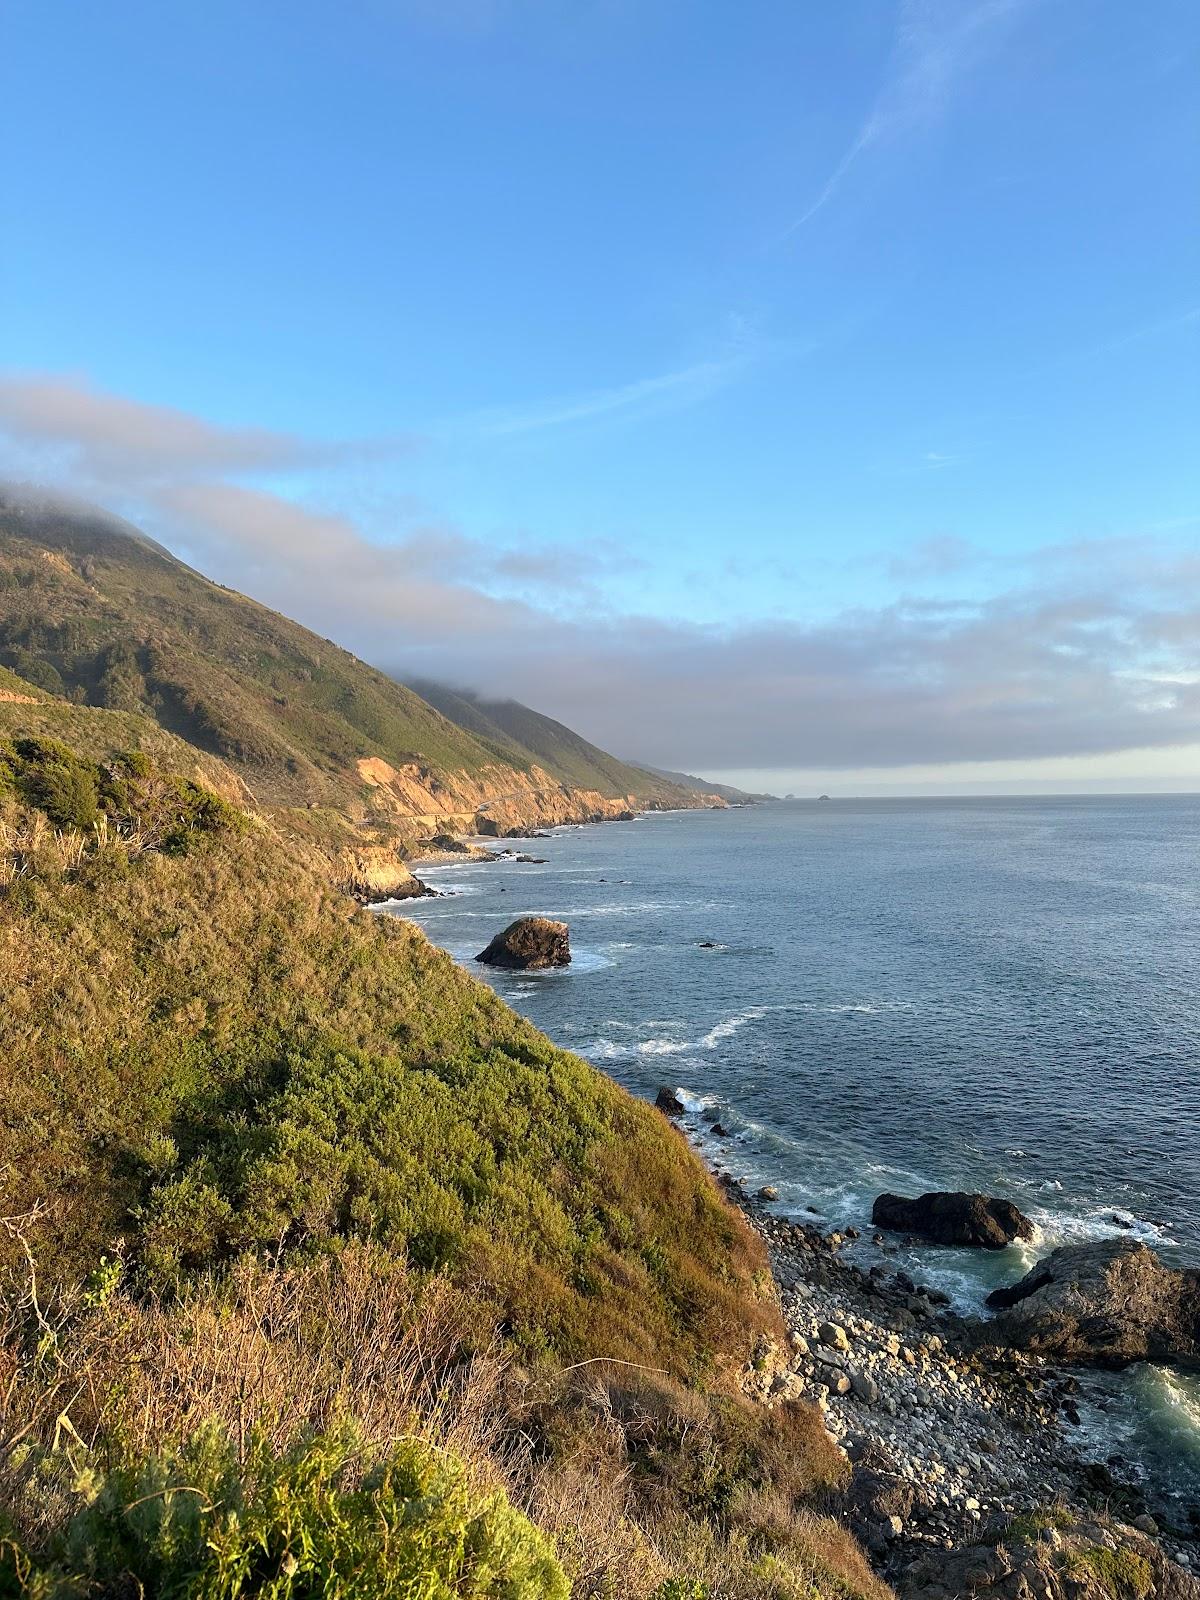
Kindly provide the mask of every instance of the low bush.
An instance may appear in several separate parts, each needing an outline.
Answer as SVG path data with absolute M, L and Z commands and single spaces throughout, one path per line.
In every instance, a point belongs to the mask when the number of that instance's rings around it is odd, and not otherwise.
M 17 798 L 29 810 L 44 817 L 54 829 L 88 837 L 59 843 L 59 854 L 63 859 L 78 858 L 110 839 L 134 842 L 138 848 L 158 848 L 174 854 L 185 853 L 198 835 L 243 827 L 245 819 L 234 807 L 204 786 L 174 773 L 159 771 L 140 750 L 121 754 L 107 764 L 90 760 L 59 741 L 48 737 L 22 737 L 0 743 L 0 794 Z
M 568 1583 L 548 1543 L 501 1493 L 472 1490 L 461 1464 L 416 1439 L 403 1440 L 382 1454 L 370 1450 L 353 1426 L 305 1437 L 278 1455 L 258 1437 L 241 1449 L 217 1427 L 202 1428 L 176 1450 L 102 1470 L 86 1463 L 75 1472 L 74 1497 L 82 1504 L 45 1551 L 32 1554 L 14 1540 L 0 1541 L 0 1587 L 34 1598 L 124 1592 L 212 1600 L 313 1600 L 326 1596 L 344 1600 L 457 1600 L 457 1596 L 499 1600 L 568 1600 Z

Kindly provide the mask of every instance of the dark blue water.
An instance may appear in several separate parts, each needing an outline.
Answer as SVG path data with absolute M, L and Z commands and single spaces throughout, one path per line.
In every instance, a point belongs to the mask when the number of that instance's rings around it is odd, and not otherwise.
M 1200 1265 L 1200 796 L 806 802 L 714 813 L 677 813 L 555 834 L 517 847 L 548 858 L 546 865 L 451 865 L 420 874 L 453 897 L 397 907 L 465 963 L 514 916 L 536 912 L 569 921 L 575 960 L 569 970 L 531 976 L 480 971 L 518 1011 L 646 1097 L 667 1083 L 716 1113 L 735 1138 L 723 1144 L 695 1120 L 708 1155 L 736 1174 L 778 1187 L 785 1212 L 814 1208 L 826 1224 L 866 1226 L 875 1193 L 966 1187 L 1012 1197 L 1040 1226 L 1036 1244 L 998 1253 L 926 1250 L 913 1265 L 967 1308 L 1062 1240 L 1133 1232 L 1173 1261 Z M 1173 1404 L 1190 1430 L 1197 1391 L 1175 1386 Z

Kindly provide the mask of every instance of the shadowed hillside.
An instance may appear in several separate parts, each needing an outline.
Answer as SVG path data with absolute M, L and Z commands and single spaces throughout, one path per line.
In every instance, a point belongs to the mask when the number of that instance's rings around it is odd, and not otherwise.
M 412 689 L 460 728 L 493 748 L 506 752 L 513 761 L 534 759 L 538 766 L 569 787 L 595 791 L 607 798 L 634 798 L 643 803 L 665 806 L 685 804 L 684 789 L 712 798 L 719 786 L 704 790 L 698 781 L 680 782 L 646 768 L 618 760 L 561 723 L 512 699 L 492 700 L 466 690 L 450 688 L 421 678 L 410 682 Z

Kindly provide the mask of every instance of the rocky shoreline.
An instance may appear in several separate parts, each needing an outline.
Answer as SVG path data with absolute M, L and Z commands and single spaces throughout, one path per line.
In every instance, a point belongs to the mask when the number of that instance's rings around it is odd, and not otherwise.
M 1038 1355 L 997 1345 L 989 1323 L 955 1314 L 941 1295 L 882 1262 L 867 1270 L 840 1254 L 857 1233 L 830 1234 L 772 1213 L 770 1196 L 756 1198 L 726 1174 L 719 1179 L 767 1245 L 791 1348 L 758 1377 L 764 1399 L 805 1399 L 820 1407 L 829 1434 L 843 1448 L 854 1467 L 848 1520 L 880 1571 L 905 1595 L 939 1597 L 971 1592 L 1080 1600 L 1098 1572 L 1099 1592 L 1121 1600 L 1126 1593 L 1200 1598 L 1200 1510 L 1156 1500 L 1112 1459 L 1099 1460 L 1079 1431 L 1080 1378 L 1070 1369 Z M 1133 1575 L 1129 1584 L 1106 1582 L 1112 1565 Z

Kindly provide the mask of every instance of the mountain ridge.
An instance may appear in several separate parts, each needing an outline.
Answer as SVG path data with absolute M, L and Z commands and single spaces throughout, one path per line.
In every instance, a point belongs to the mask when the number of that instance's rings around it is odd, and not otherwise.
M 510 697 L 492 698 L 474 690 L 454 687 L 426 678 L 411 678 L 406 681 L 414 692 L 462 729 L 499 748 L 532 755 L 542 769 L 569 786 L 590 790 L 612 799 L 637 798 L 647 802 L 671 803 L 679 798 L 677 791 L 692 788 L 644 765 L 625 762 L 594 745 L 565 724 Z M 697 792 L 718 794 L 716 788 Z
M 0 494 L 0 662 L 38 690 L 69 702 L 141 715 L 235 772 L 256 804 L 289 820 L 290 827 L 336 852 L 351 850 L 363 866 L 359 892 L 385 893 L 409 879 L 403 861 L 418 852 L 421 839 L 439 831 L 520 834 L 540 826 L 601 820 L 645 806 L 722 804 L 636 772 L 560 726 L 563 739 L 589 758 L 553 771 L 507 732 L 471 732 L 386 673 L 260 603 L 204 577 L 130 524 L 103 511 Z
M 777 803 L 781 797 L 769 793 L 746 791 L 736 786 L 714 781 L 686 773 L 650 766 L 644 763 L 630 763 L 654 776 L 691 791 L 699 793 L 712 793 L 734 805 Z

